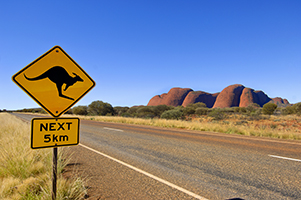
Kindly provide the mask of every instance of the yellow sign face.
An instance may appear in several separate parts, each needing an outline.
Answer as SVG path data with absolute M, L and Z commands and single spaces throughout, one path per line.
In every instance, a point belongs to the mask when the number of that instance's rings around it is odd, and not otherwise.
M 34 149 L 54 147 L 65 146 L 77 145 L 79 142 L 79 118 L 33 118 L 31 122 L 31 148 Z
M 95 86 L 95 83 L 89 75 L 59 46 L 55 46 L 47 52 L 24 68 L 17 73 L 12 77 L 13 81 L 18 85 L 42 107 L 50 114 L 54 117 L 58 117 L 70 108 Z

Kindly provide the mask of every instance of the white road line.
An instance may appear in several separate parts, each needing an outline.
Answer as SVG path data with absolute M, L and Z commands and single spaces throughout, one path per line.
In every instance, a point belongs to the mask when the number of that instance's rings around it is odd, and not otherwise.
M 105 127 L 102 129 L 105 129 L 110 130 L 123 132 L 123 130 L 119 129 L 117 129 Z
M 110 156 L 100 152 L 82 144 L 78 144 L 81 146 L 94 152 L 110 159 L 131 169 L 136 171 L 147 176 L 156 180 L 171 187 L 187 194 L 197 199 L 204 200 L 209 200 L 196 194 L 183 188 L 176 185 L 158 177 L 151 174 L 133 166 L 126 163 Z
M 301 162 L 301 160 L 299 159 L 297 159 L 285 157 L 273 155 L 270 155 L 268 156 L 273 157 L 283 159 L 294 161 Z

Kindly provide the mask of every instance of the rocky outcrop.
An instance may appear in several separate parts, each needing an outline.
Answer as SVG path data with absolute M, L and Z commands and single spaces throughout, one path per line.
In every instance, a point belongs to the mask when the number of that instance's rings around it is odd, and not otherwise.
M 154 106 L 166 104 L 163 102 L 163 100 L 167 94 L 168 93 L 164 93 L 161 95 L 157 95 L 155 96 L 149 101 L 148 106 Z
M 147 105 L 150 106 L 164 105 L 162 104 L 173 106 L 181 106 L 181 105 L 185 107 L 190 104 L 201 102 L 205 103 L 208 108 L 214 108 L 221 107 L 219 108 L 232 107 L 246 107 L 252 103 L 256 103 L 262 107 L 266 103 L 271 102 L 277 104 L 278 106 L 289 105 L 288 99 L 283 99 L 279 97 L 273 98 L 268 97 L 263 91 L 253 91 L 255 89 L 247 88 L 240 84 L 234 84 L 236 85 L 231 85 L 223 89 L 222 92 L 213 94 L 201 91 L 194 91 L 189 88 L 173 88 L 167 93 L 161 95 L 157 95 L 152 98 Z
M 231 85 L 222 90 L 222 92 L 218 95 L 213 107 L 213 108 L 217 108 L 217 107 L 221 108 L 230 107 L 234 107 L 234 106 L 238 107 L 240 102 L 240 97 L 244 88 L 244 86 L 239 84 L 234 84 L 236 85 Z
M 275 104 L 279 106 L 290 104 L 287 99 L 283 99 L 279 97 L 275 97 L 277 98 L 272 98 L 270 102 Z
M 149 101 L 148 106 L 153 106 L 165 104 L 165 105 L 176 106 L 182 105 L 183 102 L 188 93 L 193 90 L 189 88 L 173 88 L 166 94 L 165 92 L 164 94 L 155 96 Z
M 184 101 L 182 105 L 182 106 L 186 107 L 187 105 L 192 104 L 199 102 L 201 102 L 205 103 L 208 108 L 209 108 L 213 107 L 214 103 L 215 102 L 217 97 L 219 93 L 212 94 L 201 91 L 193 91 L 189 92 Z
M 240 100 L 239 107 L 246 107 L 251 104 L 255 102 L 259 102 L 258 96 L 255 93 L 253 89 L 249 88 L 244 88 L 240 97 Z
M 258 98 L 258 102 L 253 102 L 256 103 L 262 107 L 262 106 L 267 103 L 272 99 L 270 98 L 262 91 L 255 91 L 254 93 L 256 94 Z

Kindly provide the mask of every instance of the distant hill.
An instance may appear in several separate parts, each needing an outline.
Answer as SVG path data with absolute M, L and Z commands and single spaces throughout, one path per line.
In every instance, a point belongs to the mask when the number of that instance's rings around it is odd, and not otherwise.
M 240 84 L 235 84 L 224 88 L 221 92 L 213 94 L 201 91 L 194 91 L 189 88 L 173 88 L 167 93 L 157 95 L 150 99 L 148 106 L 166 105 L 175 106 L 186 106 L 193 103 L 202 102 L 206 104 L 208 108 L 214 108 L 221 107 L 219 108 L 232 107 L 246 107 L 252 103 L 256 103 L 262 107 L 266 103 L 271 102 L 276 104 L 280 107 L 284 107 L 290 105 L 287 99 L 283 99 L 279 97 L 271 98 L 262 91 L 257 91 L 253 89 L 244 86 Z

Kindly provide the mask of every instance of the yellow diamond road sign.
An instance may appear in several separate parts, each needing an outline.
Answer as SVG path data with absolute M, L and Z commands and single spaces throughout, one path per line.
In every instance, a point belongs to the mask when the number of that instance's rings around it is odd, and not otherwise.
M 95 86 L 95 83 L 91 77 L 59 46 L 54 46 L 54 47 L 21 70 L 12 77 L 13 81 L 18 85 L 42 107 L 50 114 L 54 117 L 58 117 L 69 109 Z

